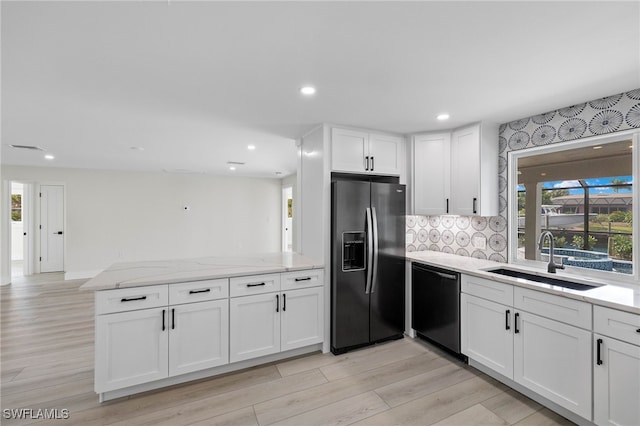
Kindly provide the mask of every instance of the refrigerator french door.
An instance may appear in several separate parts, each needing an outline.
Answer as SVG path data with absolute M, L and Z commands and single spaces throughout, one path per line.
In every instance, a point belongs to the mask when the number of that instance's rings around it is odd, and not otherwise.
M 334 180 L 332 184 L 332 266 L 331 289 L 331 350 L 335 355 L 359 347 L 387 340 L 401 338 L 404 332 L 405 292 L 405 185 L 372 181 Z

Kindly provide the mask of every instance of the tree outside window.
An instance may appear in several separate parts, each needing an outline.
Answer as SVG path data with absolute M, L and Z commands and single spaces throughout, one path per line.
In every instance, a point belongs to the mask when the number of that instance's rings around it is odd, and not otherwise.
M 22 222 L 22 194 L 11 194 L 11 220 L 17 222 Z

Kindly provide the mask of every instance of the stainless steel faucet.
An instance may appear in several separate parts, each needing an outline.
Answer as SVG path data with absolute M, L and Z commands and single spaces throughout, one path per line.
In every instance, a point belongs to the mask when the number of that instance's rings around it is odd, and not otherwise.
M 545 238 L 548 237 L 549 239 L 549 254 L 548 273 L 556 273 L 556 269 L 564 269 L 564 265 L 562 263 L 558 264 L 554 264 L 554 252 L 555 246 L 553 234 L 549 231 L 545 231 L 541 233 L 538 242 L 538 250 L 542 251 Z

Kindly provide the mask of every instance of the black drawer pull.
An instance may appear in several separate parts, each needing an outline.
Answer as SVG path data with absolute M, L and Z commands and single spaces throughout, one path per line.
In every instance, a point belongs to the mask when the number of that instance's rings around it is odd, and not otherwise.
M 173 309 L 171 310 L 172 318 L 172 323 L 171 328 L 172 330 L 175 329 L 175 309 Z
M 245 286 L 249 287 L 253 287 L 264 286 L 267 284 L 263 282 L 261 283 L 248 284 Z
M 306 281 L 312 280 L 311 279 L 311 277 L 306 277 L 304 278 L 295 278 L 295 282 Z
M 640 328 L 639 328 L 635 331 L 638 333 L 640 333 Z
M 514 333 L 517 334 L 520 332 L 518 325 L 519 313 L 515 313 L 514 326 Z
M 476 208 L 477 202 L 477 198 L 473 198 L 473 214 L 476 214 L 477 212 L 477 206 Z
M 603 341 L 602 339 L 597 339 L 597 356 L 596 354 L 597 361 L 597 365 L 602 365 L 603 363 L 602 359 L 601 358 L 601 348 Z
M 165 331 L 166 328 L 165 323 L 165 311 L 163 308 L 162 313 L 162 331 Z
M 276 312 L 279 312 L 279 295 L 276 295 Z
M 283 309 L 282 307 L 283 312 L 286 311 L 286 294 L 283 294 Z
M 196 290 L 190 290 L 189 293 L 190 294 L 207 293 L 211 291 L 211 290 L 209 287 L 208 289 Z
M 506 310 L 505 315 L 505 328 L 506 330 L 510 330 L 511 327 L 510 326 L 509 320 L 510 316 L 510 310 Z
M 146 300 L 147 296 L 139 296 L 141 297 L 127 298 L 123 298 L 122 297 L 121 302 L 138 301 L 142 300 Z

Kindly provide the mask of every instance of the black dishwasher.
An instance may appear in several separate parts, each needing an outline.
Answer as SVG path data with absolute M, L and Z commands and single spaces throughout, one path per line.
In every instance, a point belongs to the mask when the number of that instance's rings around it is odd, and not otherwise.
M 460 350 L 460 277 L 458 273 L 417 263 L 412 263 L 411 281 L 412 285 L 412 316 L 411 320 L 412 328 L 417 332 L 418 336 L 443 347 L 461 357 Z

